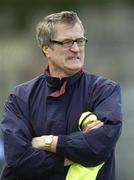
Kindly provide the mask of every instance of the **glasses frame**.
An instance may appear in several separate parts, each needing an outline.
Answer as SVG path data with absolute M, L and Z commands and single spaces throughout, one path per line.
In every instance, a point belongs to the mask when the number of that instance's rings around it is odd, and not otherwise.
M 82 37 L 74 40 L 70 39 L 66 39 L 62 41 L 52 40 L 50 40 L 50 43 L 62 45 L 64 47 L 72 47 L 75 42 L 76 42 L 78 46 L 85 46 L 88 41 L 88 39 L 84 37 Z

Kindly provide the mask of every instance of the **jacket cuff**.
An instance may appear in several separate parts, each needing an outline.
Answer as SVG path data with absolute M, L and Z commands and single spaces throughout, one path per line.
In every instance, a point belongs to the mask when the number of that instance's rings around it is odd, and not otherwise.
M 57 146 L 56 151 L 56 153 L 64 157 L 66 156 L 66 143 L 68 138 L 67 135 L 59 135 L 58 138 Z

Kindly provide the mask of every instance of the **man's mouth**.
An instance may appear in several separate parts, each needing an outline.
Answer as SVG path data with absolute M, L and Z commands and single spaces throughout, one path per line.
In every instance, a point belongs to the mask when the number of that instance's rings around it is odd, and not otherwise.
M 78 56 L 71 56 L 67 59 L 72 60 L 80 60 L 80 57 Z

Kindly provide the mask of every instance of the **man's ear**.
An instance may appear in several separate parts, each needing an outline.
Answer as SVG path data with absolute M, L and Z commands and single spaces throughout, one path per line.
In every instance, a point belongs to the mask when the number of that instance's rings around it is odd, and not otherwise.
M 47 46 L 43 46 L 42 50 L 43 54 L 45 54 L 46 57 L 49 58 L 49 47 Z

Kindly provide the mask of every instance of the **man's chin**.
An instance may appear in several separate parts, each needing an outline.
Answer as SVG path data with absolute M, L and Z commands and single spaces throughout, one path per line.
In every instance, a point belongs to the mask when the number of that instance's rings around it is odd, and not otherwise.
M 69 70 L 70 74 L 74 74 L 81 70 L 83 66 L 70 66 L 72 67 L 68 67 L 68 72 Z

